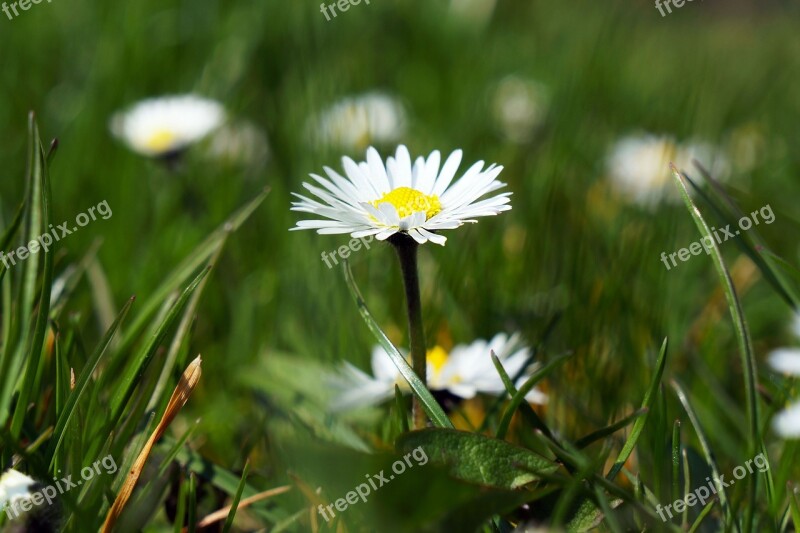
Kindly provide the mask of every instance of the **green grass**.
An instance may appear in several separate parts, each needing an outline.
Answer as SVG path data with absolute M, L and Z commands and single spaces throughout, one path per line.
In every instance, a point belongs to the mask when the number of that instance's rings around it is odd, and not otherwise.
M 698 531 L 797 530 L 798 441 L 781 441 L 770 431 L 770 420 L 797 392 L 796 384 L 772 372 L 764 362 L 769 349 L 794 342 L 785 327 L 798 298 L 800 163 L 795 151 L 800 67 L 797 5 L 777 1 L 758 9 L 693 1 L 663 19 L 651 4 L 502 2 L 483 28 L 447 15 L 446 2 L 373 1 L 327 23 L 315 3 L 283 1 L 91 3 L 61 0 L 36 5 L 12 21 L 0 14 L 1 94 L 0 109 L 0 249 L 7 251 L 106 199 L 114 215 L 80 229 L 53 248 L 7 270 L 0 264 L 0 468 L 16 467 L 42 481 L 79 470 L 110 454 L 120 473 L 100 476 L 62 498 L 64 530 L 98 530 L 135 457 L 161 415 L 184 367 L 201 352 L 204 377 L 150 460 L 121 524 L 126 530 L 173 531 L 241 499 L 287 485 L 291 491 L 251 505 L 220 521 L 235 531 L 333 531 L 340 523 L 350 531 L 506 531 L 524 520 L 573 528 L 602 519 L 601 530 L 658 530 L 696 524 Z M 411 112 L 406 143 L 414 154 L 463 148 L 466 159 L 502 163 L 514 210 L 447 233 L 447 246 L 421 246 L 420 273 L 426 337 L 463 343 L 519 330 L 548 369 L 543 378 L 551 403 L 534 411 L 524 402 L 483 401 L 482 433 L 513 442 L 513 453 L 495 440 L 464 462 L 451 452 L 480 438 L 433 432 L 426 445 L 448 459 L 415 468 L 327 523 L 311 508 L 340 497 L 397 459 L 396 443 L 406 440 L 408 398 L 343 416 L 328 414 L 323 376 L 345 360 L 366 369 L 377 330 L 398 348 L 407 347 L 403 285 L 393 249 L 378 244 L 350 256 L 351 274 L 375 323 L 364 323 L 341 268 L 328 269 L 319 257 L 349 238 L 288 231 L 300 217 L 288 205 L 308 173 L 339 166 L 340 149 L 315 147 L 306 137 L 306 119 L 342 97 L 378 88 L 398 94 Z M 177 174 L 131 153 L 107 132 L 110 114 L 146 96 L 190 91 L 221 100 L 234 117 L 251 121 L 267 133 L 272 153 L 263 169 L 210 163 L 192 149 Z M 765 142 L 753 170 L 734 169 L 727 184 L 692 196 L 696 212 L 676 203 L 651 212 L 622 202 L 609 189 L 604 169 L 607 147 L 626 134 L 643 130 L 725 144 L 741 128 L 757 128 Z M 504 141 L 492 119 L 490 88 L 508 73 L 536 79 L 548 87 L 551 107 L 533 140 L 521 146 Z M 724 505 L 695 506 L 667 527 L 654 511 L 682 495 L 713 472 L 727 474 L 762 450 L 770 458 L 770 470 L 726 489 Z M 776 221 L 668 271 L 658 258 L 701 238 L 705 230 L 770 203 Z M 475 472 L 500 464 L 528 483 L 524 489 L 480 478 Z M 561 467 L 526 471 L 531 456 Z M 69 289 L 51 301 L 54 280 Z M 662 376 L 658 350 L 668 340 Z M 58 151 L 48 158 L 50 139 L 58 137 Z M 682 168 L 695 183 L 700 171 Z

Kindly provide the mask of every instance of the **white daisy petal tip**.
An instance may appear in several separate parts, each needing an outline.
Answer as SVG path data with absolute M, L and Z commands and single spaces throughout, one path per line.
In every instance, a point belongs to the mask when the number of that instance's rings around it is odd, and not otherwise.
M 223 106 L 218 102 L 192 94 L 152 98 L 141 101 L 124 111 L 114 114 L 110 122 L 111 133 L 124 142 L 132 150 L 145 156 L 160 157 L 176 153 L 201 140 L 221 126 L 225 120 L 226 116 Z
M 781 437 L 787 439 L 795 439 L 800 438 L 800 402 L 788 406 L 788 408 L 778 413 L 773 420 L 773 430 Z
M 775 370 L 782 373 L 796 376 L 800 376 L 800 349 L 796 348 L 780 348 L 771 352 L 768 359 L 770 366 Z
M 508 192 L 491 195 L 506 185 L 496 179 L 503 167 L 494 164 L 483 169 L 483 162 L 473 164 L 459 179 L 454 179 L 463 155 L 461 150 L 456 150 L 449 155 L 440 171 L 439 166 L 441 158 L 437 151 L 433 151 L 427 161 L 420 157 L 412 158 L 406 145 L 398 145 L 394 155 L 382 160 L 376 148 L 371 146 L 366 151 L 366 161 L 358 163 L 346 156 L 341 159 L 345 176 L 340 176 L 331 170 L 324 169 L 335 183 L 315 177 L 322 189 L 306 183 L 302 184 L 315 198 L 306 198 L 300 195 L 294 195 L 300 200 L 293 203 L 292 210 L 314 214 L 326 218 L 313 227 L 318 230 L 354 226 L 359 231 L 374 230 L 377 240 L 384 240 L 396 233 L 405 234 L 421 245 L 428 242 L 444 245 L 447 239 L 438 233 L 442 230 L 456 228 L 479 217 L 493 216 L 511 209 Z M 297 227 L 311 229 L 309 225 L 298 222 Z

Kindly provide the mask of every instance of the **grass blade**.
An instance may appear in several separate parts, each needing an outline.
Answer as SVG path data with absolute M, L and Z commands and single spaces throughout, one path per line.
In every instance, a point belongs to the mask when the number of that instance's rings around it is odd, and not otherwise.
M 508 407 L 504 413 L 499 425 L 496 435 L 497 439 L 503 439 L 507 432 L 514 414 L 519 405 L 525 401 L 525 396 L 533 389 L 536 384 L 548 375 L 559 365 L 572 355 L 567 354 L 556 357 L 541 368 L 534 372 L 531 376 L 520 388 L 512 398 Z
M 51 469 L 55 462 L 59 448 L 63 441 L 66 429 L 76 410 L 77 406 L 85 391 L 94 372 L 133 303 L 134 299 L 132 296 L 127 302 L 111 327 L 106 333 L 93 354 L 83 369 L 72 392 L 69 396 L 64 407 L 60 412 L 54 432 L 54 439 L 51 452 Z
M 241 479 L 235 495 L 231 504 L 231 508 L 223 527 L 223 533 L 228 533 L 232 528 L 242 494 L 246 485 L 246 481 L 250 465 L 249 461 L 247 461 L 244 467 Z
M 633 451 L 640 435 L 647 421 L 650 410 L 655 399 L 665 366 L 668 343 L 666 337 L 662 344 L 658 359 L 656 365 L 656 371 L 649 387 L 642 402 L 641 409 L 648 409 L 641 417 L 636 420 L 629 436 L 618 456 L 616 461 L 606 477 L 609 481 L 613 481 L 628 459 Z
M 723 287 L 737 336 L 745 385 L 746 407 L 749 429 L 748 455 L 752 457 L 760 449 L 764 449 L 764 443 L 760 433 L 761 429 L 757 390 L 758 378 L 757 367 L 749 329 L 733 282 L 711 230 L 691 198 L 683 176 L 672 164 L 672 172 L 681 192 L 686 206 L 693 218 L 697 227 L 704 239 L 710 240 L 714 265 Z M 749 493 L 749 503 L 746 507 L 744 526 L 745 531 L 751 529 L 757 494 L 759 476 L 750 476 L 748 481 Z M 768 493 L 774 493 L 774 487 L 768 487 Z
M 438 427 L 454 429 L 453 425 L 438 403 L 404 358 L 381 329 L 370 313 L 354 279 L 348 262 L 344 260 L 343 265 L 345 279 L 358 308 L 359 312 L 370 330 L 409 384 L 413 392 L 420 400 L 427 414 Z
M 688 416 L 697 436 L 704 454 L 705 458 L 711 469 L 714 479 L 721 479 L 717 464 L 705 434 L 701 427 L 697 416 L 689 401 L 687 396 L 682 387 L 676 380 L 672 380 L 670 384 L 675 391 Z M 717 492 L 722 507 L 729 525 L 736 525 L 724 486 L 719 485 Z

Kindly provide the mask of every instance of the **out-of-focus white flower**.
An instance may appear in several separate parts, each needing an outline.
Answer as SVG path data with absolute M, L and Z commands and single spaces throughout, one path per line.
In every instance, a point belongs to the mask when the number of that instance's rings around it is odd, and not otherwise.
M 729 176 L 731 168 L 729 159 L 721 149 L 708 142 L 702 141 L 690 141 L 680 145 L 674 161 L 676 166 L 698 180 L 702 178 L 693 161 L 696 161 L 700 163 L 704 169 L 708 171 L 715 180 L 722 181 L 726 180 Z
M 222 125 L 212 133 L 209 139 L 206 154 L 209 158 L 230 164 L 258 169 L 264 166 L 269 156 L 269 145 L 266 136 L 263 131 L 254 124 L 247 121 L 240 121 Z
M 470 399 L 480 393 L 492 395 L 504 395 L 507 391 L 491 360 L 490 353 L 495 353 L 509 376 L 514 377 L 520 372 L 530 355 L 530 350 L 521 344 L 519 335 L 509 336 L 499 333 L 489 341 L 478 340 L 469 345 L 458 345 L 449 352 L 438 346 L 427 351 L 428 385 L 432 391 L 446 391 L 461 398 Z M 408 391 L 408 386 L 386 352 L 380 346 L 373 348 L 372 357 L 373 377 L 346 362 L 341 372 L 329 378 L 329 385 L 334 389 L 335 395 L 331 408 L 336 411 L 346 410 L 379 404 L 394 395 L 394 388 L 397 384 L 403 391 Z M 535 387 L 525 396 L 528 402 L 542 404 L 547 403 L 547 396 Z M 535 364 L 528 366 L 515 385 L 520 386 L 539 365 Z
M 528 80 L 514 76 L 505 77 L 495 86 L 492 96 L 492 114 L 498 127 L 505 137 L 512 142 L 521 144 L 530 141 L 538 127 L 542 125 L 547 114 L 547 108 L 549 104 L 549 97 L 546 87 L 537 81 Z
M 494 118 L 499 128 L 507 139 L 516 143 L 525 143 L 531 139 L 535 131 L 542 123 L 546 117 L 549 97 L 545 86 L 538 82 L 524 79 L 514 76 L 508 76 L 499 82 L 495 88 L 492 98 L 492 109 Z
M 373 92 L 346 98 L 321 113 L 309 126 L 310 135 L 315 142 L 348 150 L 362 150 L 373 144 L 382 145 L 398 142 L 406 132 L 407 114 L 405 108 L 397 98 L 383 93 Z
M 167 156 L 180 152 L 192 144 L 202 139 L 223 123 L 225 115 L 222 105 L 217 102 L 194 95 L 182 95 L 155 98 L 142 101 L 125 111 L 117 113 L 111 118 L 110 127 L 113 134 L 124 142 L 134 151 L 143 155 L 154 157 Z
M 32 496 L 31 488 L 36 482 L 32 478 L 13 469 L 11 469 L 0 476 L 0 510 L 7 505 L 14 505 L 17 501 L 28 499 Z
M 492 16 L 496 6 L 496 0 L 450 0 L 450 11 L 451 15 L 475 25 L 482 26 L 488 22 Z
M 800 402 L 796 402 L 777 414 L 773 420 L 773 428 L 780 436 L 787 439 L 794 438 L 800 438 Z
M 769 364 L 776 370 L 783 373 L 796 376 L 800 376 L 800 349 L 796 348 L 779 348 L 772 351 L 769 356 Z
M 763 158 L 766 150 L 767 142 L 762 127 L 757 123 L 748 123 L 734 129 L 730 133 L 727 144 L 727 149 L 733 164 L 739 171 L 747 173 L 753 171 Z
M 800 401 L 798 401 L 776 415 L 773 421 L 773 428 L 782 438 L 800 438 Z M 793 376 L 800 376 L 800 348 L 793 348 L 783 347 L 772 351 L 768 358 L 770 366 L 777 371 L 786 374 Z M 800 338 L 800 313 L 796 313 L 793 320 L 792 328 L 795 334 Z
M 681 197 L 672 179 L 669 163 L 673 162 L 679 169 L 700 180 L 702 178 L 696 171 L 693 163 L 694 159 L 698 160 L 711 174 L 716 179 L 726 179 L 730 167 L 727 159 L 718 148 L 705 142 L 693 141 L 681 145 L 668 136 L 659 136 L 650 134 L 628 136 L 620 140 L 611 148 L 607 161 L 607 172 L 615 189 L 630 201 L 651 208 L 662 201 L 681 202 Z
M 622 195 L 632 202 L 644 205 L 655 205 L 667 194 L 667 187 L 671 185 L 670 180 L 669 162 L 674 159 L 677 152 L 677 144 L 670 137 L 647 134 L 626 137 L 618 141 L 611 149 L 607 164 L 607 169 L 613 185 Z

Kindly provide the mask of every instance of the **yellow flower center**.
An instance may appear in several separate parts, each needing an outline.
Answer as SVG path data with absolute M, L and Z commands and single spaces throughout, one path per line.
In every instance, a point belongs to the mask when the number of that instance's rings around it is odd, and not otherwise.
M 373 206 L 377 207 L 381 204 L 388 203 L 392 205 L 396 208 L 398 215 L 401 219 L 420 211 L 425 211 L 427 221 L 442 210 L 438 196 L 434 195 L 429 196 L 417 190 L 406 187 L 399 187 L 388 193 L 378 200 L 371 202 Z
M 426 359 L 428 363 L 430 363 L 437 374 L 442 370 L 444 366 L 448 359 L 449 355 L 443 348 L 437 345 L 433 348 L 428 350 L 426 355 Z
M 157 130 L 146 139 L 144 146 L 148 149 L 155 152 L 163 152 L 169 150 L 174 144 L 177 137 L 174 132 L 164 129 Z

